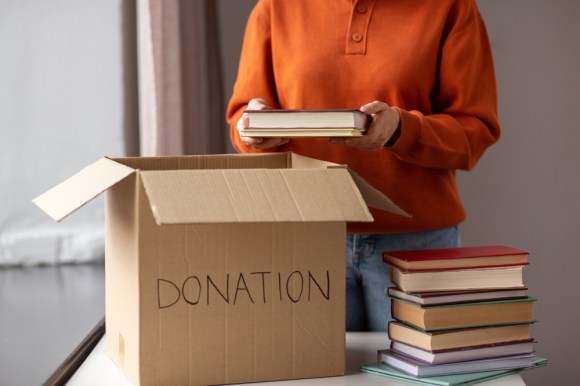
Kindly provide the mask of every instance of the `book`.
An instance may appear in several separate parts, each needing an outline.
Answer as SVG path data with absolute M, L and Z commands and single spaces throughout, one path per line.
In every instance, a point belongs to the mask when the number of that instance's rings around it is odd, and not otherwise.
M 383 253 L 383 261 L 398 268 L 403 272 L 433 270 L 446 270 L 461 269 L 484 268 L 528 265 L 528 260 L 529 252 L 501 245 L 493 245 L 491 246 L 483 246 L 421 250 L 403 251 L 391 251 Z
M 533 354 L 519 354 L 507 357 L 493 358 L 488 358 L 476 360 L 429 365 L 415 359 L 398 354 L 389 349 L 379 351 L 378 356 L 379 362 L 383 363 L 403 372 L 420 378 L 430 376 L 434 376 L 460 374 L 472 372 L 522 368 L 531 366 Z
M 437 364 L 482 359 L 492 357 L 500 357 L 519 354 L 525 354 L 534 353 L 534 347 L 535 343 L 533 339 L 525 339 L 527 340 L 512 342 L 504 342 L 493 344 L 470 347 L 464 347 L 457 349 L 431 351 L 423 350 L 401 342 L 391 340 L 390 349 L 395 352 L 415 359 L 427 364 Z
M 517 289 L 525 288 L 523 281 L 523 266 L 490 268 L 467 269 L 455 270 L 429 271 L 421 271 L 405 272 L 394 266 L 390 266 L 391 281 L 399 287 L 402 291 L 410 293 L 423 292 L 465 290 L 496 289 L 506 288 Z
M 315 110 L 293 109 L 273 109 L 271 110 L 245 110 L 249 120 L 249 127 L 240 131 L 241 136 L 272 137 L 301 137 L 324 136 L 359 136 L 364 134 L 370 125 L 373 118 L 357 109 L 331 109 Z
M 530 332 L 530 323 L 502 325 L 449 330 L 431 331 L 423 331 L 396 321 L 390 321 L 388 327 L 388 335 L 391 341 L 397 341 L 428 351 L 435 351 L 449 349 L 458 349 L 464 347 L 469 347 L 493 344 L 505 342 L 513 342 L 531 339 Z
M 454 304 L 483 301 L 487 301 L 507 299 L 515 299 L 527 297 L 527 287 L 515 289 L 494 289 L 455 291 L 425 292 L 419 293 L 407 293 L 395 287 L 389 287 L 386 291 L 386 295 L 421 305 L 431 305 Z
M 351 137 L 364 135 L 366 131 L 355 129 L 314 129 L 310 130 L 294 129 L 280 129 L 276 130 L 256 129 L 244 129 L 240 132 L 242 137 L 265 137 L 263 138 L 272 137 L 297 138 L 302 137 Z
M 403 300 L 392 298 L 391 306 L 393 318 L 420 329 L 430 331 L 507 324 L 533 323 L 533 305 L 536 299 L 531 297 L 517 299 L 444 305 L 423 306 Z
M 544 358 L 536 356 L 532 358 L 532 365 L 528 367 L 515 369 L 514 368 L 501 370 L 477 372 L 452 375 L 448 375 L 420 378 L 407 374 L 385 364 L 379 363 L 374 363 L 361 366 L 361 371 L 366 373 L 412 383 L 425 385 L 448 386 L 466 386 L 475 384 L 521 372 L 521 371 L 533 369 L 547 365 L 548 361 Z

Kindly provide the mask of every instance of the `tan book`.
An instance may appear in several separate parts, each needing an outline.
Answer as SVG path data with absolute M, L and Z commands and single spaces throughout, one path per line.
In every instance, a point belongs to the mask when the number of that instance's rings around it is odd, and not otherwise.
M 428 351 L 432 351 L 465 347 L 470 347 L 507 342 L 512 342 L 530 339 L 530 329 L 531 323 L 461 329 L 448 330 L 432 332 L 422 331 L 411 327 L 399 322 L 390 322 L 388 328 L 388 333 L 391 340 L 398 341 Z
M 394 266 L 391 266 L 391 281 L 397 285 L 403 292 L 422 292 L 445 291 L 470 290 L 511 288 L 525 288 L 523 281 L 523 266 L 469 269 L 434 271 L 418 271 L 406 272 Z
M 497 325 L 502 324 L 519 324 L 533 321 L 533 305 L 536 299 L 529 297 L 528 298 L 497 301 L 468 303 L 432 306 L 422 306 L 409 302 L 392 298 L 392 316 L 405 323 L 427 331 Z

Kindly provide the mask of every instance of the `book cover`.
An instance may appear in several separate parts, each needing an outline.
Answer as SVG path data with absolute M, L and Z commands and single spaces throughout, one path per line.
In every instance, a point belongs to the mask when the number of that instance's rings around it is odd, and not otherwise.
M 484 268 L 526 265 L 530 262 L 528 260 L 529 252 L 501 245 L 450 248 L 404 251 L 388 251 L 383 253 L 383 261 L 398 268 L 403 271 L 419 271 Z
M 534 353 L 534 346 L 536 342 L 531 338 L 526 340 L 511 342 L 503 342 L 486 345 L 465 347 L 454 349 L 431 351 L 420 349 L 398 341 L 391 341 L 390 345 L 390 349 L 394 352 L 410 357 L 427 364 L 437 364 L 481 359 L 493 357 L 500 357 L 521 354 L 529 354 Z
M 499 289 L 520 289 L 525 287 L 523 281 L 523 266 L 513 267 L 469 269 L 453 270 L 423 271 L 405 272 L 394 266 L 390 266 L 391 277 L 391 281 L 399 287 L 402 291 L 410 293 L 443 291 L 466 290 Z
M 357 129 L 347 129 L 320 128 L 318 129 L 247 129 L 241 130 L 240 135 L 243 137 L 258 137 L 269 138 L 273 137 L 288 138 L 315 137 L 355 137 L 364 135 L 366 131 Z
M 484 301 L 488 301 L 512 299 L 521 299 L 527 297 L 527 287 L 515 289 L 494 289 L 472 290 L 444 291 L 413 293 L 407 293 L 395 287 L 390 287 L 385 291 L 387 296 L 408 301 L 420 305 L 434 305 L 457 304 Z
M 530 297 L 519 299 L 441 305 L 422 306 L 408 301 L 393 298 L 391 304 L 391 313 L 394 318 L 416 328 L 426 331 L 431 331 L 500 325 L 528 323 L 533 322 L 533 304 L 537 299 Z
M 400 322 L 396 321 L 391 321 L 388 325 L 388 335 L 390 340 L 400 342 L 428 351 L 434 351 L 450 349 L 458 349 L 464 347 L 480 346 L 505 342 L 512 342 L 530 339 L 530 327 L 532 323 L 512 324 L 493 326 L 434 331 L 423 331 Z
M 371 116 L 356 109 L 330 109 L 314 110 L 292 109 L 274 109 L 270 110 L 247 110 L 243 113 L 247 115 L 249 122 L 249 128 L 241 130 L 241 136 L 282 137 L 340 136 L 354 136 L 363 135 L 372 121 Z
M 426 385 L 449 386 L 467 386 L 502 377 L 513 374 L 516 374 L 524 370 L 528 370 L 548 365 L 548 361 L 544 358 L 535 356 L 532 360 L 532 365 L 528 367 L 519 369 L 510 369 L 490 371 L 479 372 L 431 377 L 419 378 L 407 374 L 385 364 L 379 363 L 374 363 L 362 366 L 360 371 L 370 374 L 387 377 L 412 383 Z
M 389 349 L 379 351 L 378 356 L 379 362 L 386 364 L 408 374 L 420 378 L 430 376 L 435 376 L 460 374 L 483 371 L 489 371 L 520 368 L 528 367 L 532 365 L 532 360 L 533 354 L 529 353 L 515 355 L 495 358 L 488 358 L 466 361 L 437 364 L 427 364 L 412 358 L 396 353 Z

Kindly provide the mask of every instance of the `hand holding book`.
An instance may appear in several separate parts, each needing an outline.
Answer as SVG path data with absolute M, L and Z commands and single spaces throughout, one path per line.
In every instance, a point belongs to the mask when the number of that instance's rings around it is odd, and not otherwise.
M 266 101 L 260 98 L 254 98 L 249 103 L 242 116 L 237 123 L 237 129 L 242 140 L 246 145 L 264 149 L 275 147 L 288 142 L 288 138 L 319 137 L 332 137 L 331 143 L 345 145 L 367 150 L 374 150 L 392 144 L 400 134 L 400 116 L 398 111 L 382 102 L 376 101 L 364 105 L 359 109 L 327 109 L 317 110 L 283 109 L 273 110 L 268 106 Z
M 272 137 L 270 138 L 242 136 L 242 132 L 249 127 L 249 120 L 248 115 L 245 111 L 237 123 L 237 129 L 243 142 L 247 145 L 262 149 L 270 149 L 284 144 L 290 141 L 286 138 Z M 270 107 L 264 99 L 260 98 L 255 98 L 250 100 L 247 106 L 247 110 L 270 110 Z
M 351 146 L 370 151 L 379 149 L 385 146 L 391 146 L 400 134 L 400 114 L 398 110 L 391 107 L 387 104 L 379 101 L 373 101 L 360 107 L 359 110 L 372 116 L 372 122 L 365 136 L 353 138 L 335 138 L 331 139 L 331 143 Z

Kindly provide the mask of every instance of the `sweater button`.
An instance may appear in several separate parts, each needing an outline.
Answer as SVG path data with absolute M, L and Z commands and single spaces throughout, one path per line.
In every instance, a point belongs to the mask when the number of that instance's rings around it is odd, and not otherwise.
M 366 12 L 367 11 L 367 7 L 363 4 L 359 4 L 358 6 L 357 4 L 356 11 L 360 13 L 361 13 L 361 14 Z
M 361 34 L 359 33 L 353 33 L 352 36 L 352 40 L 354 40 L 356 42 L 360 42 L 362 39 L 363 38 Z

